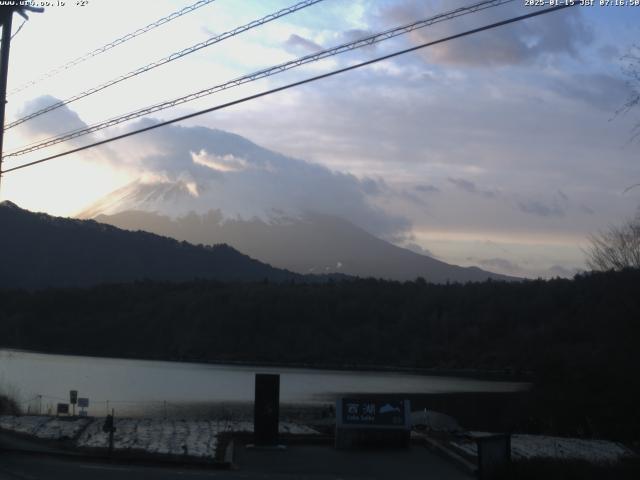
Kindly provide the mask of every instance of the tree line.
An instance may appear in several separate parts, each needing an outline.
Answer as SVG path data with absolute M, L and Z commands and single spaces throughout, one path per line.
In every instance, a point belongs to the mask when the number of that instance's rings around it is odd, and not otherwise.
M 397 282 L 369 279 L 330 281 L 324 284 L 290 283 L 224 283 L 206 280 L 183 283 L 143 282 L 99 286 L 85 289 L 0 290 L 0 345 L 47 352 L 138 358 L 219 362 L 235 361 L 320 366 L 364 366 L 498 370 L 511 372 L 516 376 L 527 373 L 534 383 L 535 413 L 549 418 L 549 429 L 557 433 L 586 432 L 618 438 L 639 438 L 640 412 L 636 402 L 640 389 L 637 373 L 640 356 L 640 269 L 628 269 L 617 272 L 588 273 L 565 279 L 437 285 L 419 279 L 413 282 Z

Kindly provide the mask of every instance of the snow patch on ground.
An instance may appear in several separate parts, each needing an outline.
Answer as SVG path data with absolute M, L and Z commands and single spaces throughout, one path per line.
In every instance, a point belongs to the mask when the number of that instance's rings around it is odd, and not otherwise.
M 511 448 L 513 460 L 521 459 L 542 458 L 577 460 L 583 460 L 593 463 L 615 463 L 623 457 L 634 455 L 632 451 L 619 443 L 605 440 L 601 440 L 555 437 L 539 435 L 513 434 L 511 438 Z M 492 434 L 484 432 L 468 432 L 469 439 L 449 442 L 455 447 L 472 456 L 477 456 L 477 447 L 476 438 Z
M 413 428 L 420 427 L 424 427 L 426 430 L 438 432 L 460 432 L 464 431 L 455 418 L 440 412 L 424 409 L 425 410 L 411 412 L 411 420 Z
M 234 432 L 253 432 L 253 423 L 245 421 L 167 420 L 145 419 L 116 419 L 115 424 L 116 430 L 114 434 L 114 450 L 136 450 L 159 454 L 180 455 L 195 457 L 210 457 L 214 456 L 220 433 Z M 108 447 L 108 434 L 102 431 L 102 421 L 96 420 L 81 435 L 77 442 L 78 447 L 103 448 Z M 307 426 L 285 423 L 280 423 L 280 433 L 285 434 L 292 434 L 319 435 L 317 431 Z
M 86 418 L 66 419 L 61 419 L 53 417 L 31 416 L 0 416 L 0 428 L 6 430 L 32 435 L 40 439 L 55 440 L 65 440 L 74 438 L 92 421 Z
M 211 458 L 215 455 L 219 434 L 230 432 L 253 432 L 253 423 L 248 421 L 186 420 L 174 420 L 131 418 L 115 418 L 114 449 L 122 451 L 141 451 L 154 454 L 174 455 L 204 458 Z M 102 429 L 105 419 L 94 419 L 82 418 L 70 420 L 39 416 L 0 416 L 0 429 L 33 435 L 39 438 L 54 440 L 72 439 L 77 447 L 88 448 L 108 448 L 109 436 Z M 280 422 L 280 433 L 292 435 L 319 435 L 319 432 L 310 427 L 287 422 Z
M 115 419 L 114 450 L 134 450 L 157 454 L 181 455 L 195 457 L 213 457 L 217 446 L 217 437 L 220 432 L 217 422 L 211 421 L 165 420 L 138 419 Z M 78 447 L 99 448 L 107 448 L 109 435 L 102 431 L 102 421 L 96 420 L 86 429 L 78 439 L 76 443 Z

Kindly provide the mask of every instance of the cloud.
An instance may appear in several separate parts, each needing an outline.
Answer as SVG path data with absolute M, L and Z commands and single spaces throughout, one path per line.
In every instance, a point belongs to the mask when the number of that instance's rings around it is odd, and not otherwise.
M 278 108 L 277 98 L 262 104 L 267 115 L 255 115 L 249 123 L 243 116 L 228 112 L 216 120 L 276 150 L 324 164 L 336 169 L 383 177 L 395 194 L 384 193 L 378 200 L 381 206 L 411 219 L 416 231 L 463 232 L 469 237 L 503 239 L 545 238 L 566 246 L 566 258 L 582 257 L 579 240 L 628 211 L 633 200 L 619 195 L 629 175 L 640 175 L 637 159 L 632 148 L 621 149 L 628 139 L 625 126 L 608 121 L 612 116 L 586 102 L 568 99 L 553 87 L 553 80 L 562 69 L 546 69 L 530 66 L 502 75 L 480 69 L 466 69 L 462 78 L 450 78 L 449 69 L 434 68 L 435 80 L 427 85 L 422 81 L 405 78 L 397 80 L 363 69 L 345 77 L 315 84 L 305 96 L 275 116 L 267 114 Z M 441 190 L 437 195 L 413 189 L 416 183 L 428 183 Z M 536 258 L 526 270 L 540 272 L 549 267 Z M 438 251 L 448 261 L 461 263 L 465 256 L 453 257 L 448 250 Z M 406 57 L 404 61 L 427 68 L 420 59 Z M 567 206 L 558 193 L 559 188 L 571 200 Z M 587 205 L 597 213 L 590 216 L 579 204 Z M 572 74 L 574 62 L 567 62 L 566 75 Z M 470 250 L 476 250 L 476 244 L 466 244 Z M 416 196 L 402 195 L 403 189 Z M 502 256 L 497 253 L 481 257 Z
M 428 204 L 427 203 L 421 196 L 417 195 L 411 191 L 406 190 L 402 190 L 400 194 L 401 197 L 419 206 L 425 206 Z
M 546 15 L 543 20 L 535 18 L 496 28 L 467 37 L 443 43 L 424 50 L 421 55 L 430 63 L 449 64 L 464 66 L 484 67 L 532 63 L 546 56 L 562 54 L 578 57 L 580 49 L 593 40 L 593 34 L 583 21 L 580 12 L 573 11 Z M 409 35 L 416 45 L 444 37 L 531 11 L 518 6 L 503 6 L 485 10 L 450 21 L 441 23 L 434 27 L 416 30 Z M 427 18 L 445 10 L 440 2 L 438 10 L 434 9 L 433 4 L 417 0 L 408 0 L 381 10 L 380 16 L 404 23 L 413 21 L 417 18 Z M 455 6 L 468 5 L 472 1 L 456 2 Z M 446 2 L 446 10 L 450 10 L 454 2 Z
M 77 113 L 66 106 L 63 106 L 47 113 L 36 117 L 15 128 L 25 128 L 29 133 L 41 135 L 55 136 L 75 130 L 87 127 L 87 124 L 81 119 Z M 29 101 L 25 102 L 24 106 L 18 113 L 18 117 L 20 118 L 60 102 L 60 99 L 50 95 L 43 95 Z
M 495 258 L 483 259 L 478 262 L 480 265 L 489 269 L 495 269 L 502 273 L 515 274 L 521 274 L 525 271 L 521 266 L 516 263 L 504 258 L 496 257 Z
M 389 213 L 372 201 L 390 191 L 384 180 L 334 171 L 324 166 L 289 157 L 261 147 L 242 136 L 208 127 L 169 125 L 118 142 L 117 152 L 108 147 L 88 150 L 78 155 L 94 160 L 98 151 L 100 161 L 133 174 L 147 184 L 156 183 L 166 190 L 175 184 L 174 192 L 182 191 L 188 194 L 181 213 L 179 205 L 173 205 L 170 212 L 187 214 L 190 210 L 206 212 L 218 208 L 228 217 L 259 218 L 272 219 L 274 214 L 281 216 L 297 216 L 313 213 L 332 215 L 344 218 L 375 235 L 392 240 L 405 239 L 413 224 L 405 215 Z M 55 111 L 26 123 L 30 136 L 55 135 L 87 126 L 78 114 L 65 106 Z M 27 103 L 21 114 L 27 114 L 57 101 L 54 97 L 44 96 Z M 159 123 L 156 119 L 144 118 L 120 128 L 120 132 L 132 131 Z M 163 196 L 148 189 L 149 200 Z M 181 195 L 164 196 L 176 200 Z
M 531 214 L 543 217 L 563 217 L 571 207 L 572 203 L 567 195 L 562 190 L 558 189 L 555 194 L 550 196 L 550 200 L 546 201 L 547 202 L 534 199 L 516 200 L 516 205 L 519 210 L 525 213 Z M 589 213 L 582 208 L 578 208 L 578 210 L 584 213 Z
M 428 249 L 419 245 L 419 244 L 411 242 L 402 245 L 402 247 L 414 252 L 415 253 L 433 258 L 437 259 L 437 257 Z
M 522 200 L 517 202 L 517 206 L 522 212 L 544 217 L 561 217 L 565 215 L 565 208 L 556 203 L 546 204 L 540 201 L 534 200 Z
M 324 46 L 310 39 L 297 34 L 291 34 L 287 40 L 283 44 L 284 48 L 289 52 L 298 55 L 310 54 L 323 50 L 329 46 L 334 47 L 342 44 L 354 42 L 372 35 L 374 33 L 372 30 L 358 29 L 348 29 L 334 35 L 333 39 L 330 43 L 330 45 Z M 363 45 L 359 50 L 364 51 L 374 51 L 378 48 L 376 44 Z
M 374 34 L 374 30 L 356 29 L 350 29 L 345 31 L 341 33 L 340 43 L 347 43 L 357 41 L 363 38 L 365 38 Z M 376 44 L 370 44 L 360 48 L 365 51 L 373 51 L 377 49 L 378 45 Z
M 620 51 L 615 45 L 607 44 L 600 47 L 597 51 L 599 55 L 602 59 L 606 61 L 610 61 L 620 57 L 621 56 Z
M 406 200 L 419 207 L 425 207 L 429 205 L 425 198 L 429 195 L 441 192 L 439 188 L 429 184 L 419 184 L 404 188 L 396 185 L 395 188 L 387 186 L 387 194 L 396 195 L 400 198 Z
M 595 215 L 595 211 L 591 208 L 583 204 L 580 204 L 579 209 L 581 212 L 590 215 Z
M 218 35 L 219 33 L 213 30 L 206 25 L 202 25 L 204 26 L 201 26 L 201 31 L 207 35 L 209 37 L 213 37 Z
M 505 274 L 517 276 L 527 276 L 531 278 L 553 278 L 558 277 L 567 278 L 571 278 L 581 271 L 579 268 L 562 266 L 562 265 L 555 264 L 547 268 L 526 268 L 516 262 L 500 257 L 483 259 L 475 259 L 480 266 L 492 271 Z
M 560 198 L 565 202 L 568 202 L 569 200 L 568 196 L 561 190 L 558 190 L 557 193 Z
M 495 198 L 498 194 L 494 191 L 488 190 L 484 190 L 477 187 L 476 184 L 470 181 L 458 178 L 453 178 L 449 177 L 447 180 L 458 188 L 468 193 L 480 195 L 486 198 Z
M 323 47 L 315 42 L 296 34 L 291 34 L 288 39 L 284 42 L 284 46 L 286 50 L 292 53 L 298 54 L 299 53 L 314 53 L 324 49 Z
M 361 179 L 353 175 L 332 171 L 326 167 L 285 156 L 261 147 L 241 136 L 207 127 L 171 125 L 133 137 L 124 144 L 122 150 L 136 153 L 127 157 L 126 163 L 115 159 L 115 166 L 137 167 L 139 175 L 156 176 L 166 182 L 183 182 L 192 194 L 184 208 L 186 214 L 190 210 L 205 212 L 218 208 L 229 218 L 269 218 L 275 212 L 290 216 L 308 213 L 320 213 L 342 217 L 372 233 L 388 239 L 404 238 L 412 224 L 405 216 L 390 214 L 369 200 L 384 193 L 387 187 L 384 181 L 366 177 Z M 157 121 L 146 118 L 127 127 L 132 130 L 151 125 Z
M 569 99 L 576 100 L 605 111 L 611 115 L 622 106 L 631 92 L 631 90 L 627 82 L 621 78 L 603 73 L 582 74 L 578 73 L 555 76 L 549 84 L 549 88 L 553 88 L 557 93 Z
M 33 142 L 37 143 L 51 137 L 55 137 L 78 130 L 82 130 L 89 126 L 76 112 L 66 105 L 31 119 L 16 127 L 28 140 L 29 144 Z M 62 101 L 52 95 L 43 95 L 24 103 L 23 108 L 18 111 L 17 117 L 20 118 Z M 82 153 L 82 158 L 101 163 L 117 160 L 119 154 L 109 145 L 87 150 Z M 89 133 L 59 144 L 65 147 L 86 145 L 97 140 L 98 136 L 94 133 Z M 37 151 L 36 155 L 41 152 Z
M 437 193 L 441 191 L 436 187 L 432 185 L 428 184 L 422 184 L 414 186 L 414 190 L 415 190 L 422 193 Z
M 209 155 L 203 148 L 198 152 L 190 152 L 194 163 L 205 166 L 220 172 L 229 172 L 245 170 L 248 166 L 246 159 L 236 157 L 230 154 L 224 155 Z

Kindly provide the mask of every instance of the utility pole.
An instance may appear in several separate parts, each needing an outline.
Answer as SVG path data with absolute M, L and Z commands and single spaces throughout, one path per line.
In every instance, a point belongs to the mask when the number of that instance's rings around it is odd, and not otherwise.
M 0 183 L 2 175 L 2 162 L 5 118 L 6 94 L 8 71 L 12 23 L 12 19 L 15 7 L 11 6 L 4 6 L 0 11 L 2 26 L 2 42 L 0 48 Z
M 0 183 L 2 176 L 2 168 L 4 136 L 5 113 L 8 71 L 12 24 L 13 13 L 16 12 L 28 21 L 25 11 L 38 12 L 43 12 L 44 8 L 39 8 L 21 5 L 17 1 L 12 5 L 0 6 L 0 20 L 2 28 L 2 36 L 0 48 Z

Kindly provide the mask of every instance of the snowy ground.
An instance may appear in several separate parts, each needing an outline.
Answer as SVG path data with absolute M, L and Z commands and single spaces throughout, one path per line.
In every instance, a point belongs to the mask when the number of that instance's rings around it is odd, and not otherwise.
M 115 418 L 114 449 L 122 451 L 140 451 L 154 454 L 177 455 L 202 458 L 213 458 L 217 447 L 219 434 L 229 432 L 253 432 L 253 423 L 245 421 L 228 421 L 137 419 Z M 40 416 L 0 416 L 0 429 L 33 435 L 39 438 L 53 440 L 72 440 L 76 447 L 91 448 L 108 448 L 108 435 L 101 430 L 105 419 L 96 419 L 80 418 L 71 420 Z M 319 435 L 317 431 L 307 426 L 284 422 L 280 422 L 280 434 L 305 435 Z
M 253 422 L 248 421 L 204 420 L 175 420 L 128 418 L 115 418 L 114 449 L 121 451 L 137 451 L 149 453 L 204 458 L 213 458 L 216 452 L 219 434 L 230 432 L 253 432 Z M 512 455 L 513 459 L 547 458 L 584 460 L 594 463 L 614 462 L 625 456 L 633 455 L 632 451 L 621 444 L 609 441 L 554 437 L 548 436 L 515 434 L 511 436 Z M 71 441 L 76 447 L 89 448 L 108 448 L 108 435 L 102 431 L 104 419 L 37 416 L 0 416 L 0 429 L 34 436 L 41 439 Z M 484 432 L 468 432 L 465 436 L 450 442 L 453 446 L 472 456 L 477 456 L 476 438 L 491 434 Z M 318 435 L 319 432 L 307 426 L 288 422 L 280 422 L 280 433 L 295 435 Z
M 0 416 L 0 429 L 31 435 L 41 439 L 56 440 L 66 440 L 75 438 L 91 421 L 87 418 L 63 419 L 59 419 L 54 417 L 38 416 Z
M 212 457 L 215 453 L 217 446 L 217 438 L 220 433 L 233 432 L 253 432 L 253 422 L 237 422 L 190 420 L 123 419 L 116 419 L 116 431 L 114 435 L 114 449 L 119 450 L 139 450 L 151 453 L 178 455 L 185 455 L 195 457 Z M 84 447 L 105 448 L 108 444 L 108 435 L 102 431 L 102 421 L 95 421 L 84 431 L 77 441 L 77 446 Z M 309 427 L 281 422 L 279 431 L 283 434 L 297 434 L 316 435 L 319 433 Z
M 632 456 L 633 452 L 620 443 L 603 440 L 597 440 L 556 437 L 537 435 L 513 434 L 511 438 L 512 459 L 548 458 L 574 460 L 583 460 L 593 463 L 613 463 L 626 456 Z M 455 447 L 472 456 L 477 456 L 477 447 L 476 438 L 491 434 L 483 432 L 468 432 L 468 438 L 450 442 Z

